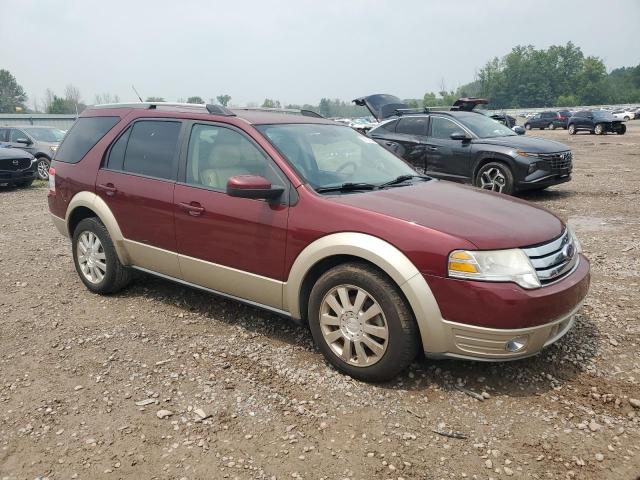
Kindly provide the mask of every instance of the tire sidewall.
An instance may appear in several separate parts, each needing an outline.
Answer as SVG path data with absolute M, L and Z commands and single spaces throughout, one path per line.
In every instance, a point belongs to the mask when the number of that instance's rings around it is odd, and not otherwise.
M 570 124 L 568 128 L 568 133 L 571 135 L 575 135 L 577 133 L 576 128 L 574 124 Z
M 89 290 L 98 293 L 107 293 L 112 285 L 114 284 L 118 259 L 113 244 L 107 231 L 103 224 L 97 218 L 91 217 L 80 221 L 74 231 L 72 239 L 72 254 L 75 268 L 81 280 Z M 105 255 L 106 272 L 101 282 L 97 283 L 93 283 L 86 279 L 79 266 L 77 248 L 78 250 L 78 239 L 83 232 L 92 232 L 98 237 L 103 247 Z
M 50 166 L 50 162 L 47 158 L 43 157 L 39 157 L 36 159 L 37 171 L 36 169 L 37 178 L 40 180 L 48 180 L 48 174 L 46 178 L 45 178 L 40 175 L 40 171 L 38 167 L 39 167 L 40 163 L 44 162 L 47 166 L 47 172 Z
M 597 124 L 594 129 L 594 133 L 599 135 L 603 135 L 605 132 L 604 126 L 601 124 Z
M 529 123 L 525 123 L 524 126 L 525 129 L 527 130 L 531 130 L 531 125 Z
M 407 348 L 416 348 L 408 342 L 416 342 L 417 338 L 409 339 L 402 325 L 402 317 L 410 316 L 403 321 L 414 321 L 405 303 L 398 305 L 393 301 L 394 296 L 389 294 L 389 289 L 395 288 L 389 279 L 384 283 L 369 273 L 369 268 L 362 268 L 357 264 L 351 264 L 343 267 L 330 270 L 321 276 L 313 287 L 309 298 L 308 311 L 309 326 L 315 343 L 328 361 L 336 368 L 355 378 L 366 381 L 380 381 L 385 380 L 398 373 L 398 364 L 403 361 Z M 319 314 L 322 302 L 325 296 L 332 288 L 345 284 L 354 285 L 367 291 L 378 303 L 383 311 L 388 328 L 389 335 L 387 348 L 381 359 L 373 365 L 366 367 L 359 367 L 345 363 L 335 354 L 322 335 L 319 319 Z

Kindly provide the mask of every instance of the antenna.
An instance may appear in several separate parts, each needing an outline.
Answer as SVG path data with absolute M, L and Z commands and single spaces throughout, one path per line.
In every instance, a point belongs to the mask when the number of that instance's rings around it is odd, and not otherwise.
M 136 95 L 139 99 L 142 104 L 143 101 L 141 97 L 136 89 L 134 85 L 132 85 L 132 89 L 133 89 Z

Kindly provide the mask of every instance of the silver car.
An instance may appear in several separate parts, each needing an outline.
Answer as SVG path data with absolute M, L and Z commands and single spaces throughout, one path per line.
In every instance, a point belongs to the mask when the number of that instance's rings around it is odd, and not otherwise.
M 28 125 L 30 126 L 0 127 L 0 144 L 4 144 L 27 151 L 37 159 L 37 178 L 43 180 L 47 180 L 50 163 L 65 133 L 61 130 L 53 127 L 37 126 Z

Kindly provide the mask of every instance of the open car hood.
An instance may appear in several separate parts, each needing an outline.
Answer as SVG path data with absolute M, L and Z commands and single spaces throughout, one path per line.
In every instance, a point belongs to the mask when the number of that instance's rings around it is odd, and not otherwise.
M 397 97 L 389 94 L 374 94 L 367 96 L 358 98 L 353 100 L 354 103 L 359 106 L 366 106 L 374 117 L 379 121 L 383 120 L 394 115 L 397 109 L 406 109 L 409 107 Z
M 386 119 L 395 115 L 397 110 L 418 110 L 409 108 L 402 100 L 395 96 L 388 94 L 375 94 L 362 97 L 352 100 L 357 105 L 362 106 L 366 106 L 374 117 L 379 121 Z M 465 111 L 472 111 L 477 105 L 484 104 L 488 104 L 488 100 L 474 97 L 465 97 L 456 100 L 450 110 Z

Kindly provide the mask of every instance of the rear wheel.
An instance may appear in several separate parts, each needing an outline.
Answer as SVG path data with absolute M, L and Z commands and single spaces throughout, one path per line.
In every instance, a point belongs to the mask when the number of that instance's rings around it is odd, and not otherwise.
M 620 135 L 624 135 L 626 132 L 626 125 L 622 124 L 616 133 Z
M 513 174 L 508 166 L 499 162 L 491 162 L 482 166 L 478 171 L 475 178 L 475 186 L 483 189 L 506 194 L 512 194 L 514 190 L 514 185 Z
M 600 135 L 602 135 L 606 133 L 605 128 L 603 124 L 597 124 L 594 129 L 595 134 Z
M 118 258 L 112 241 L 107 230 L 98 218 L 92 217 L 81 220 L 73 233 L 72 244 L 72 251 L 76 270 L 82 281 L 88 289 L 96 293 L 104 294 L 113 293 L 125 287 L 131 281 L 131 270 L 122 265 Z
M 625 116 L 624 119 L 624 121 L 629 121 L 630 119 L 630 117 L 629 116 Z
M 397 286 L 383 273 L 371 266 L 361 263 L 348 263 L 336 267 L 324 273 L 315 284 L 310 295 L 308 307 L 309 324 L 315 343 L 328 361 L 339 370 L 359 380 L 375 382 L 389 380 L 408 367 L 418 353 L 419 345 L 418 329 L 412 314 Z
M 556 128 L 554 123 L 550 123 L 548 126 L 549 129 L 551 130 L 555 130 L 555 128 Z
M 529 123 L 525 123 L 524 126 L 525 129 L 527 130 L 531 130 L 531 125 Z
M 570 124 L 568 128 L 568 133 L 571 135 L 575 135 L 577 132 L 577 130 L 574 124 Z
M 37 175 L 38 179 L 43 180 L 48 180 L 49 176 L 48 174 L 50 163 L 48 159 L 44 157 L 39 157 L 37 160 Z

